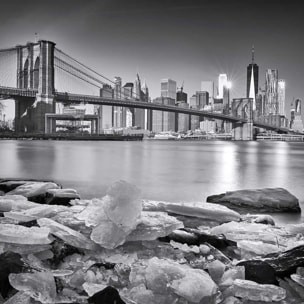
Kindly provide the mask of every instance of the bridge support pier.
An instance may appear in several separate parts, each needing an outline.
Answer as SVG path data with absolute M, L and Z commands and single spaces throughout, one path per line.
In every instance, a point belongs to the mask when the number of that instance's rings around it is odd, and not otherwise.
M 234 140 L 238 140 L 249 141 L 253 140 L 253 123 L 233 123 L 232 135 L 232 139 Z

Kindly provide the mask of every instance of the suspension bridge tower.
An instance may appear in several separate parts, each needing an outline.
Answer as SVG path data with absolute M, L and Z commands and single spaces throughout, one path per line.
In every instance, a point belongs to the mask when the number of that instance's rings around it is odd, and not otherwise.
M 17 46 L 17 88 L 33 90 L 38 90 L 35 99 L 23 96 L 15 99 L 15 130 L 18 132 L 24 132 L 45 133 L 45 114 L 55 112 L 55 105 L 54 94 L 55 90 L 54 85 L 54 55 L 55 43 L 45 40 L 41 40 L 36 43 L 29 43 L 25 46 Z

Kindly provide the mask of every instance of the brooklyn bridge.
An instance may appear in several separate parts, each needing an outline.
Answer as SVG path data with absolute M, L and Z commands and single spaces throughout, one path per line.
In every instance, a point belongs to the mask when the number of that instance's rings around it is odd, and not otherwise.
M 131 109 L 147 109 L 148 115 L 153 116 L 153 110 L 186 114 L 190 117 L 195 116 L 231 122 L 233 138 L 243 140 L 252 140 L 255 127 L 287 134 L 289 129 L 259 122 L 254 119 L 253 102 L 251 98 L 236 100 L 232 106 L 229 114 L 201 110 L 160 104 L 144 101 L 139 98 L 130 99 L 122 94 L 115 96 L 106 97 L 96 93 L 91 95 L 81 91 L 82 84 L 100 89 L 105 85 L 116 85 L 109 78 L 88 67 L 56 47 L 54 42 L 43 40 L 34 43 L 30 43 L 0 50 L 0 98 L 5 99 L 15 100 L 15 132 L 53 133 L 55 129 L 57 119 L 66 119 L 60 114 L 56 113 L 56 103 L 71 104 L 89 104 L 103 106 L 125 107 Z M 95 132 L 97 132 L 99 122 L 98 117 L 88 117 L 95 125 Z M 79 85 L 75 86 L 75 79 Z M 151 125 L 147 127 L 151 130 Z

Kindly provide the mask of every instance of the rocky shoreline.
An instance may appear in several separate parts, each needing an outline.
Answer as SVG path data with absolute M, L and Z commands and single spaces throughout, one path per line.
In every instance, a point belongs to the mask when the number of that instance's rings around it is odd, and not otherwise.
M 171 304 L 255 304 L 260 303 L 299 304 L 304 302 L 304 224 L 278 226 L 269 213 L 278 212 L 301 212 L 298 200 L 286 190 L 279 188 L 235 191 L 209 197 L 208 202 L 174 203 L 144 200 L 136 186 L 120 181 L 111 186 L 104 197 L 83 201 L 75 189 L 66 189 L 54 182 L 11 179 L 1 179 L 0 184 L 0 303 L 13 304 L 23 303 L 30 304 L 38 303 Z M 257 214 L 260 210 L 268 214 Z M 255 213 L 248 215 L 248 210 Z

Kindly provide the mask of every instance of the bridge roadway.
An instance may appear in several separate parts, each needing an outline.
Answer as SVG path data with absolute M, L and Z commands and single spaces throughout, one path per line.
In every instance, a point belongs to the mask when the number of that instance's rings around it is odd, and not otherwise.
M 160 104 L 137 101 L 128 100 L 124 99 L 118 99 L 108 98 L 90 95 L 73 94 L 65 92 L 55 92 L 54 96 L 57 102 L 70 103 L 79 103 L 101 105 L 117 106 L 119 107 L 138 108 L 163 111 L 186 114 L 222 120 L 241 124 L 247 122 L 247 120 L 240 117 L 236 117 L 219 113 L 198 110 Z M 10 87 L 6 87 L 0 86 L 0 96 L 3 98 L 15 98 L 22 97 L 35 98 L 38 91 L 33 89 L 23 89 Z M 288 133 L 290 131 L 286 128 L 279 128 L 271 125 L 256 121 L 252 124 L 257 127 L 284 133 Z

